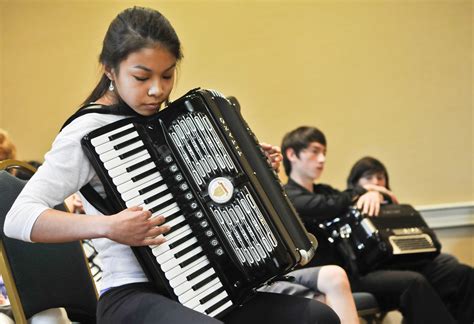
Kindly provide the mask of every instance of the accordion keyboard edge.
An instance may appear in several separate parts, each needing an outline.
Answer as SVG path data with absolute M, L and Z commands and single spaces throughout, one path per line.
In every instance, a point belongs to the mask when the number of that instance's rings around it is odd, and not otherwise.
M 138 205 L 152 212 L 152 217 L 163 215 L 171 229 L 164 235 L 167 241 L 158 246 L 132 247 L 146 274 L 160 292 L 188 307 L 213 317 L 220 317 L 241 303 L 258 287 L 268 281 L 287 272 L 299 264 L 305 264 L 313 257 L 317 244 L 316 239 L 306 231 L 285 193 L 277 176 L 268 163 L 254 135 L 234 105 L 219 93 L 209 90 L 194 90 L 175 101 L 166 109 L 151 117 L 136 117 L 124 119 L 91 132 L 82 141 L 83 146 L 117 212 L 125 208 Z

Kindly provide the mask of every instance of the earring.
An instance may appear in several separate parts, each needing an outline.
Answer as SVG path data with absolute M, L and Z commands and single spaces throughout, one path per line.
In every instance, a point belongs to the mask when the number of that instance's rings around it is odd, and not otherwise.
M 113 84 L 113 82 L 111 79 L 110 84 L 108 88 L 109 91 L 114 91 L 115 88 Z

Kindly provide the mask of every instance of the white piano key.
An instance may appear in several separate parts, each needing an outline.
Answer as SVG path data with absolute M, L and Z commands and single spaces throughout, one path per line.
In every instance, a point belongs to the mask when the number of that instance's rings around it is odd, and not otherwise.
M 190 228 L 189 224 L 184 226 L 166 235 L 161 234 L 154 238 L 160 238 L 164 237 L 168 240 L 169 240 L 185 231 L 189 230 Z M 154 249 L 161 245 L 161 244 L 159 245 L 149 245 L 149 247 L 150 249 Z
M 169 285 L 173 288 L 177 287 L 177 286 L 186 281 L 188 281 L 186 277 L 195 272 L 203 268 L 209 264 L 209 261 L 206 257 L 205 260 L 192 266 L 188 269 L 182 271 L 182 273 L 171 280 L 169 280 Z
M 170 260 L 163 264 L 161 266 L 162 271 L 166 272 L 170 270 L 175 267 L 179 266 L 179 263 L 183 262 L 203 251 L 204 250 L 200 247 L 196 247 L 196 248 L 182 256 L 176 259 L 174 259 Z
M 127 191 L 121 193 L 122 200 L 126 202 L 138 196 L 140 196 L 140 192 L 139 191 L 158 182 L 164 180 L 159 172 L 156 172 L 149 176 L 145 177 L 145 178 L 138 181 L 139 183 L 134 187 Z
M 184 221 L 185 220 L 184 216 L 179 216 L 170 221 L 165 221 L 165 223 L 163 224 L 170 226 L 171 228 L 176 225 Z
M 200 300 L 205 297 L 222 287 L 222 283 L 219 280 L 219 278 L 215 278 L 215 279 L 203 286 L 203 291 L 202 291 L 197 295 L 185 302 L 183 305 L 189 308 L 193 309 L 197 307 L 201 304 Z
M 144 173 L 147 171 L 156 167 L 156 165 L 153 161 L 139 168 L 127 173 L 122 174 L 112 179 L 113 183 L 117 186 L 131 180 L 134 177 Z
M 188 230 L 176 236 L 171 239 L 169 239 L 164 243 L 155 248 L 152 249 L 152 253 L 156 256 L 158 256 L 165 252 L 170 250 L 169 244 L 173 243 L 178 240 L 182 238 L 187 235 L 191 234 L 193 232 L 190 230 Z
M 180 267 L 176 267 L 165 273 L 165 277 L 169 280 L 171 280 L 179 276 L 185 271 L 186 271 L 195 266 L 195 265 L 204 261 L 207 260 L 207 256 L 204 255 L 200 257 L 182 268 Z
M 181 209 L 175 204 L 173 204 L 177 206 L 174 206 L 170 209 L 164 211 L 160 214 L 166 218 L 171 215 L 175 213 Z M 153 214 L 152 217 L 154 217 Z M 157 216 L 159 215 L 154 215 Z
M 108 170 L 111 170 L 121 165 L 131 161 L 135 161 L 138 157 L 148 153 L 148 152 L 144 147 L 144 149 L 124 159 L 117 157 L 104 163 L 104 167 Z
M 130 190 L 138 187 L 145 183 L 146 183 L 160 176 L 160 172 L 155 172 L 138 181 L 134 182 L 133 181 L 129 181 L 118 186 L 117 187 L 117 191 L 121 194 L 122 194 Z
M 167 233 L 165 236 L 167 240 L 171 240 L 171 239 L 187 230 L 191 229 L 192 228 L 188 225 L 184 225 L 184 226 L 177 229 L 170 233 Z
M 101 154 L 111 150 L 114 150 L 114 146 L 118 145 L 131 139 L 136 138 L 138 137 L 138 133 L 136 131 L 129 133 L 121 137 L 94 147 L 97 154 Z
M 173 199 L 173 195 L 170 193 L 169 193 L 152 202 L 151 203 L 142 205 L 143 206 L 145 210 L 150 210 L 155 207 L 160 205 L 168 201 Z
M 139 140 L 139 141 L 133 143 L 126 147 L 119 149 L 120 150 L 109 151 L 99 155 L 100 159 L 102 162 L 106 162 L 120 155 L 128 152 L 136 148 L 143 146 L 143 141 Z
M 143 204 L 144 204 L 144 200 L 148 199 L 150 197 L 163 191 L 168 189 L 168 185 L 164 184 L 143 194 L 133 198 L 130 200 L 126 201 L 127 208 L 128 207 L 133 206 L 137 206 Z M 145 187 L 152 184 L 157 182 L 158 181 L 154 181 L 154 182 L 145 186 L 143 187 Z M 139 189 L 138 190 L 137 188 L 137 194 Z
M 119 133 L 129 128 L 133 127 L 135 126 L 131 123 L 129 124 L 127 124 L 119 128 L 113 130 L 109 132 L 96 137 L 92 139 L 91 138 L 91 143 L 94 147 L 97 146 L 98 146 L 109 141 L 109 136 Z
M 201 274 L 190 280 L 185 282 L 178 286 L 173 289 L 176 296 L 177 295 L 180 302 L 184 303 L 198 294 L 200 289 L 204 287 L 205 285 L 194 291 L 192 287 L 197 284 L 215 274 L 214 268 L 210 268 Z
M 176 209 L 177 207 L 179 210 L 179 207 L 176 202 L 174 202 L 157 211 L 155 211 L 152 215 L 152 217 L 162 215 L 164 215 L 171 211 Z
M 113 178 L 116 177 L 121 174 L 128 172 L 126 169 L 138 163 L 150 158 L 150 156 L 147 152 L 148 151 L 143 151 L 146 153 L 133 159 L 126 162 L 112 169 L 108 170 L 108 172 L 109 176 Z
M 160 254 L 161 255 L 156 256 L 156 259 L 159 264 L 165 263 L 167 261 L 175 257 L 174 254 L 175 254 L 183 250 L 188 247 L 197 242 L 197 238 L 191 237 L 190 239 L 184 242 L 178 246 L 165 252 Z

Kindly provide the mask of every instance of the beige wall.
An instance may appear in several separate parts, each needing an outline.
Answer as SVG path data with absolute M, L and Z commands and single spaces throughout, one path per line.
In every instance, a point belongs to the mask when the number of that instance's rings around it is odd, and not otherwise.
M 392 186 L 402 201 L 423 205 L 474 201 L 473 142 L 473 84 L 472 53 L 473 6 L 471 1 L 289 1 L 92 1 L 45 1 L 0 0 L 0 127 L 8 129 L 19 147 L 20 158 L 41 160 L 62 123 L 76 108 L 92 88 L 99 74 L 97 60 L 102 38 L 111 19 L 121 10 L 133 4 L 152 6 L 160 10 L 171 20 L 183 42 L 185 56 L 174 98 L 196 86 L 214 88 L 239 99 L 248 122 L 261 140 L 278 144 L 286 131 L 303 124 L 316 125 L 326 133 L 329 141 L 328 162 L 325 174 L 321 180 L 342 188 L 349 168 L 357 158 L 369 154 L 378 157 L 389 167 Z M 473 230 L 463 236 L 469 240 Z

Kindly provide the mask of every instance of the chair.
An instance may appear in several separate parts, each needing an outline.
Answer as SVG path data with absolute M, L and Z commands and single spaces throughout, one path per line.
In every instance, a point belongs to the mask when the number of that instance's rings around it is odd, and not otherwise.
M 3 277 L 9 296 L 14 318 L 16 323 L 27 323 L 27 319 L 39 312 L 52 308 L 64 307 L 71 321 L 83 323 L 95 323 L 95 313 L 98 295 L 80 241 L 57 244 L 29 243 L 9 238 L 5 236 L 2 229 L 0 237 L 0 271 Z M 21 170 L 22 174 L 34 173 L 34 168 L 27 164 L 12 160 L 0 161 L 0 225 L 3 230 L 6 215 L 26 182 L 14 176 L 12 170 Z M 66 210 L 64 204 L 55 208 L 61 210 Z
M 374 295 L 370 293 L 366 292 L 354 292 L 353 296 L 358 314 L 360 318 L 364 319 L 367 324 L 381 324 L 386 315 L 386 312 L 380 310 L 379 305 Z

